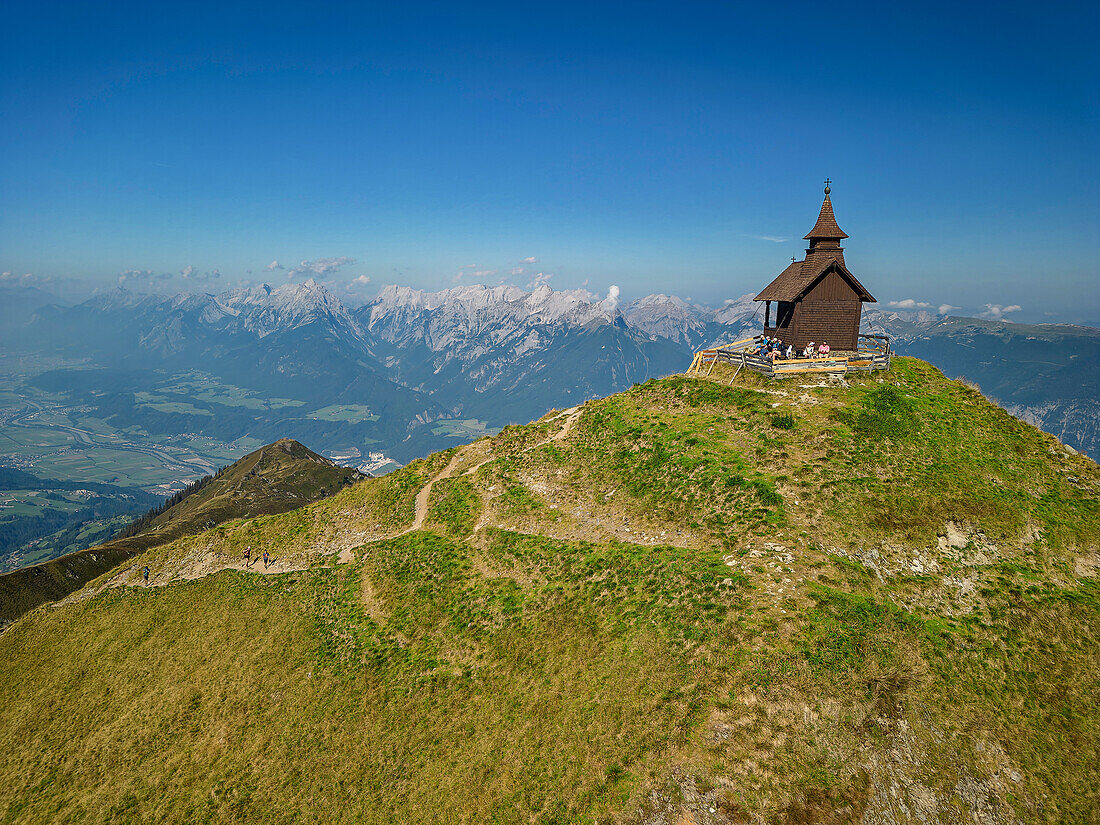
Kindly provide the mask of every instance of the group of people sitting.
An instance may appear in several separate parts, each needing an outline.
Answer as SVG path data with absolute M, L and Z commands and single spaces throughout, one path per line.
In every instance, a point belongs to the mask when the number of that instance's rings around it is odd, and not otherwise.
M 791 344 L 785 344 L 777 338 L 773 338 L 766 336 L 760 336 L 760 342 L 753 354 L 773 360 L 786 360 L 796 358 L 809 358 L 828 357 L 832 350 L 826 341 L 818 345 L 811 341 L 805 348 L 796 350 Z

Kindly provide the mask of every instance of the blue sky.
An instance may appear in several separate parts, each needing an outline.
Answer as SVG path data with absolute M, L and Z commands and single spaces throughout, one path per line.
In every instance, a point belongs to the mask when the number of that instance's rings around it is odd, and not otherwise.
M 304 277 L 314 271 L 338 283 L 357 276 L 433 289 L 476 280 L 528 284 L 540 274 L 557 288 L 620 286 L 626 299 L 658 290 L 712 303 L 762 288 L 803 246 L 828 176 L 851 267 L 883 304 L 905 299 L 966 309 L 1019 306 L 1012 318 L 1094 321 L 1100 317 L 1096 261 L 1100 259 L 1100 147 L 1096 4 L 558 3 L 138 4 L 5 3 L 0 28 L 0 267 L 12 276 L 116 283 L 121 272 L 172 273 L 171 287 Z

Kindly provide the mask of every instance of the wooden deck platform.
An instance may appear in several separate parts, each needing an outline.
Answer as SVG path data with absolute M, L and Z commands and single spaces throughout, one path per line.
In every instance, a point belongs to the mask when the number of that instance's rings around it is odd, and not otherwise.
M 761 335 L 727 344 L 702 350 L 695 353 L 693 361 L 686 374 L 691 375 L 709 375 L 716 363 L 722 362 L 736 365 L 739 369 L 746 368 L 772 378 L 821 373 L 842 375 L 851 372 L 889 369 L 892 356 L 889 338 L 884 335 L 859 335 L 858 351 L 833 354 L 823 357 L 785 360 L 781 359 L 774 360 L 754 354 L 762 339 Z

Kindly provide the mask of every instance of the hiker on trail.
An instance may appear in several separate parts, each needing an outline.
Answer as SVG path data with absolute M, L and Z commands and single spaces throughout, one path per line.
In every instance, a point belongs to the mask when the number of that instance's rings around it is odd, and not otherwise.
M 250 555 L 251 551 L 251 547 L 249 545 L 245 550 L 243 555 L 246 567 L 246 568 L 250 567 L 251 562 Z
M 819 351 L 822 356 L 828 356 L 831 351 L 831 349 L 827 343 L 828 342 L 822 342 Z
M 812 358 L 816 357 L 815 342 L 810 341 L 806 349 L 806 358 Z
M 150 571 L 149 567 L 146 565 L 143 570 L 142 577 L 143 575 L 143 581 L 146 586 L 149 582 L 149 577 Z
M 265 548 L 263 552 L 263 562 L 265 571 L 268 567 L 269 561 L 269 551 Z

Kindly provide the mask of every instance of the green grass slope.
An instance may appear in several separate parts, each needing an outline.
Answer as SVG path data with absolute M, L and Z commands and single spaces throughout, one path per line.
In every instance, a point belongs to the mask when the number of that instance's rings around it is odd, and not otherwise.
M 0 822 L 121 822 L 760 823 L 1095 822 L 1100 814 L 1100 494 L 1100 468 L 920 361 L 898 358 L 891 373 L 835 382 L 765 383 L 754 375 L 662 379 L 431 457 L 288 513 L 229 522 L 148 550 L 137 562 L 153 568 L 153 586 L 143 588 L 134 567 L 101 578 L 62 602 L 27 614 L 0 636 Z M 272 566 L 245 568 L 239 555 L 245 546 L 270 550 Z
M 249 454 L 219 471 L 211 481 L 141 527 L 142 541 L 158 544 L 179 536 L 188 535 L 234 518 L 284 512 L 328 495 L 361 477 L 356 470 L 337 465 L 292 439 L 282 439 Z
M 330 494 L 360 477 L 355 470 L 337 466 L 295 441 L 284 439 L 253 452 L 221 470 L 204 486 L 142 525 L 139 532 L 49 561 L 0 575 L 0 627 L 39 605 L 65 597 L 139 552 L 182 536 L 191 535 L 231 519 L 284 512 Z

